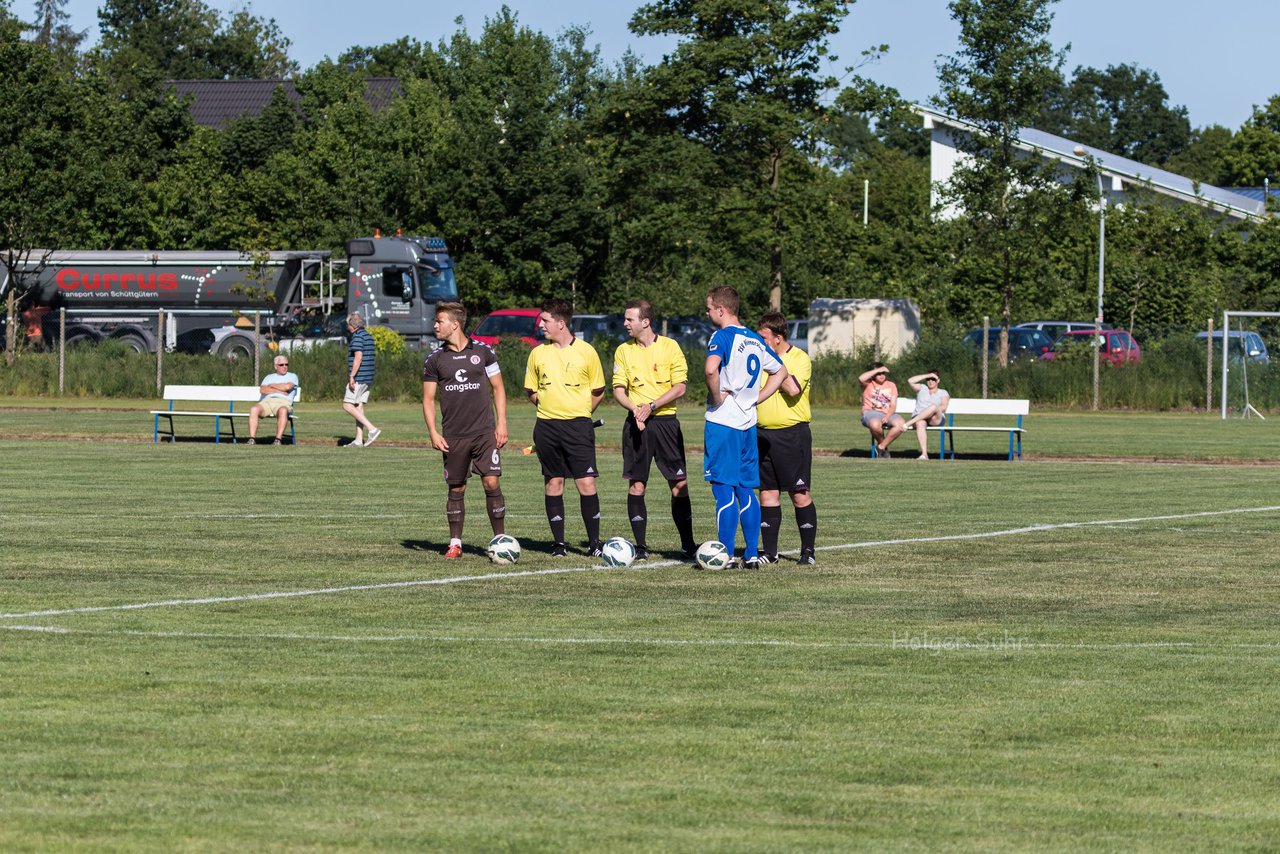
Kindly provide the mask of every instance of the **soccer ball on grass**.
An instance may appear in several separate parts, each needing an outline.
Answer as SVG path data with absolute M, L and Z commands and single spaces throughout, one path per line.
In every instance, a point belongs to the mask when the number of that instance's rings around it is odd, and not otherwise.
M 636 551 L 634 545 L 623 537 L 615 537 L 606 541 L 602 547 L 602 557 L 607 565 L 617 567 L 628 567 L 635 561 Z
M 494 537 L 490 542 L 487 548 L 487 555 L 492 563 L 502 565 L 516 564 L 521 554 L 521 547 L 518 541 L 510 535 L 501 534 Z
M 698 566 L 705 570 L 716 570 L 724 568 L 732 560 L 732 556 L 724 544 L 718 541 L 708 541 L 699 546 L 696 555 Z

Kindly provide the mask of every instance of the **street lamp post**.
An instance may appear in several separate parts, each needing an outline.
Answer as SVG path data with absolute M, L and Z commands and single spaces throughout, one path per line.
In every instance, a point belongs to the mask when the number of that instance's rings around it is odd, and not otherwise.
M 1080 157 L 1086 157 L 1093 166 L 1099 189 L 1099 236 L 1097 309 L 1095 317 L 1095 334 L 1093 346 L 1093 396 L 1092 409 L 1096 411 L 1100 408 L 1100 351 L 1103 314 L 1105 254 L 1105 245 L 1106 233 L 1105 229 L 1107 200 L 1104 189 L 1102 175 L 1094 158 L 1087 154 L 1084 146 L 1076 146 L 1074 153 Z

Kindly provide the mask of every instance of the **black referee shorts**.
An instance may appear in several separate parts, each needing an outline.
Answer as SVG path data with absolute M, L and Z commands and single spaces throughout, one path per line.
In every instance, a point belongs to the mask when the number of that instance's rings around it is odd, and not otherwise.
M 760 489 L 790 492 L 808 492 L 811 484 L 812 440 L 810 426 L 807 422 L 783 428 L 773 429 L 757 428 L 757 444 L 759 455 Z
M 656 461 L 659 471 L 669 482 L 688 479 L 682 430 L 676 415 L 652 416 L 645 421 L 645 430 L 639 430 L 633 415 L 624 420 L 622 435 L 623 463 L 623 476 L 630 482 L 647 483 L 652 463 Z
M 598 476 L 592 419 L 583 417 L 564 420 L 536 419 L 533 435 L 534 442 L 544 477 L 577 479 Z

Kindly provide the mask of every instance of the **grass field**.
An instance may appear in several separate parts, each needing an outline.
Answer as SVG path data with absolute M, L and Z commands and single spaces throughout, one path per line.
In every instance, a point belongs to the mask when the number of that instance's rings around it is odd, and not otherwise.
M 1102 459 L 1273 462 L 1280 460 L 1280 416 L 1266 420 L 1221 419 L 1217 414 L 1191 413 L 1052 410 L 1034 407 L 1025 422 L 1024 456 L 1029 459 Z M 147 412 L 165 406 L 158 400 L 47 398 L 0 398 L 0 439 L 57 438 L 150 441 L 153 421 Z M 832 407 L 815 408 L 813 428 L 815 448 L 822 453 L 869 457 L 868 434 L 851 410 Z M 336 402 L 304 402 L 298 406 L 300 444 L 333 447 L 352 436 L 354 424 Z M 379 443 L 409 448 L 430 448 L 420 404 L 371 404 L 370 415 L 385 432 Z M 969 435 L 958 438 L 960 456 L 1004 457 L 1007 452 L 1007 434 Z M 510 409 L 512 445 L 530 443 L 535 410 L 525 402 L 515 402 Z M 598 411 L 608 423 L 597 435 L 600 443 L 617 449 L 622 410 L 610 401 Z M 205 419 L 178 419 L 178 437 L 193 441 L 207 441 L 212 435 L 212 422 Z M 702 409 L 693 405 L 679 410 L 687 441 L 701 444 Z M 1010 424 L 1012 419 L 967 417 L 956 422 L 965 424 Z M 914 438 L 901 437 L 893 449 L 903 456 L 913 456 Z M 937 437 L 930 437 L 930 448 L 936 455 Z
M 438 455 L 423 449 L 413 407 L 387 408 L 388 445 L 357 451 L 332 448 L 344 420 L 303 409 L 303 431 L 314 443 L 291 448 L 0 439 L 6 474 L 0 489 L 0 850 L 782 850 L 1275 849 L 1280 843 L 1275 793 L 1280 771 L 1280 639 L 1277 635 L 1280 493 L 1274 466 L 1195 464 L 1196 455 L 1249 462 L 1280 457 L 1271 424 L 1223 423 L 1200 416 L 1033 415 L 1027 452 L 1182 458 L 1181 464 L 990 460 L 922 463 L 825 456 L 814 460 L 821 563 L 804 571 L 791 561 L 759 573 L 703 573 L 661 558 L 628 570 L 606 569 L 582 557 L 551 561 L 536 458 L 508 455 L 505 482 L 511 531 L 527 549 L 517 568 L 493 567 L 475 550 L 455 563 L 438 559 L 445 537 Z M 0 409 L 0 435 L 150 437 L 136 411 L 44 412 L 10 405 Z M 613 476 L 601 482 L 606 534 L 626 534 L 624 485 Z M 842 413 L 819 413 L 820 445 L 865 449 Z M 651 544 L 676 542 L 661 501 L 651 499 Z M 468 503 L 470 541 L 488 539 L 478 487 Z M 697 533 L 709 539 L 710 492 L 694 484 Z M 789 512 L 782 546 L 797 545 Z M 569 536 L 582 534 L 571 498 Z

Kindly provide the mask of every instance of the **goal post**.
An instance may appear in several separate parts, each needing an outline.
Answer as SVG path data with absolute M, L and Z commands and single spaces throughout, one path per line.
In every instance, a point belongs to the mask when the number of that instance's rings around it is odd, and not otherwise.
M 1228 408 L 1227 399 L 1228 391 L 1229 355 L 1228 349 L 1231 338 L 1231 318 L 1280 318 L 1280 312 L 1223 311 L 1223 319 L 1221 349 L 1221 419 L 1226 421 Z M 1245 373 L 1246 391 L 1247 395 L 1247 353 L 1241 361 L 1241 370 Z M 1250 403 L 1246 400 L 1244 406 L 1252 408 Z

